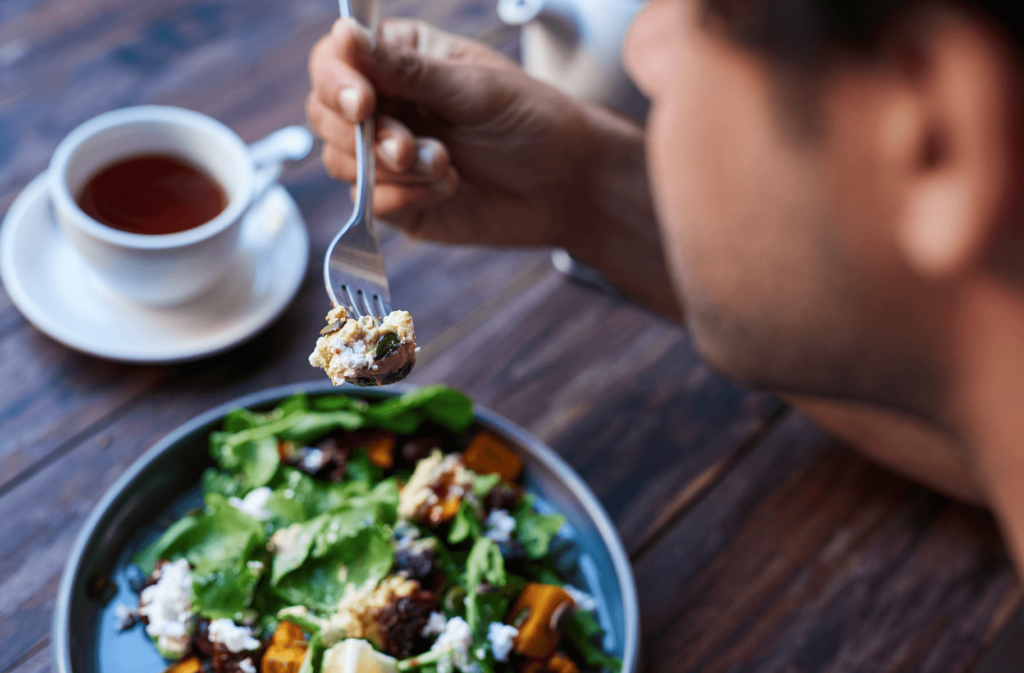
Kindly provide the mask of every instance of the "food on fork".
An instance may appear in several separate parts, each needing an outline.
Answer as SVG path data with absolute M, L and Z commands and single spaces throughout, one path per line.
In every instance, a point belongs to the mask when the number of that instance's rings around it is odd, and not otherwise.
M 394 311 L 378 323 L 373 317 L 351 318 L 344 307 L 337 306 L 326 315 L 328 326 L 323 329 L 309 360 L 312 366 L 323 369 L 336 386 L 346 382 L 362 386 L 381 386 L 398 382 L 409 374 L 415 364 L 417 348 L 412 318 L 407 311 Z

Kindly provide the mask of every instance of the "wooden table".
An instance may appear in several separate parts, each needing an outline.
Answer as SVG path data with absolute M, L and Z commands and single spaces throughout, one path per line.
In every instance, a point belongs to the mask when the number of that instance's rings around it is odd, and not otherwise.
M 643 654 L 651 671 L 970 671 L 1024 601 L 1024 596 L 990 517 L 899 479 L 847 451 L 772 397 L 740 389 L 707 370 L 681 329 L 625 301 L 567 281 L 550 267 L 547 251 L 446 247 L 414 242 L 387 231 L 385 247 L 396 305 L 414 312 L 423 349 L 413 382 L 446 382 L 536 433 L 566 458 L 589 482 L 615 521 L 634 562 L 643 615 Z M 58 578 L 77 530 L 106 488 L 157 439 L 195 414 L 242 393 L 319 376 L 305 361 L 327 305 L 316 263 L 285 316 L 248 344 L 210 360 L 174 367 L 122 366 L 74 353 L 35 331 L 0 292 L 0 673 L 48 670 L 50 621 Z M 303 122 L 307 52 L 337 13 L 328 0 L 7 0 L 0 4 L 0 212 L 45 165 L 58 140 L 94 114 L 125 105 L 158 102 L 194 108 L 224 120 L 250 142 L 285 124 Z M 283 176 L 309 224 L 314 261 L 350 211 L 347 192 L 313 160 Z M 457 32 L 479 36 L 498 25 L 493 0 L 385 0 L 386 15 L 418 15 Z

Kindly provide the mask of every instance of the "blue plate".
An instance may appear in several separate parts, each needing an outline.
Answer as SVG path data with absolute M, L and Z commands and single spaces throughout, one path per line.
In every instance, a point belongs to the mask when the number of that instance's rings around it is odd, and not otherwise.
M 341 393 L 373 400 L 407 392 L 413 387 L 398 385 L 380 389 L 332 386 L 327 380 L 278 387 L 238 398 L 195 418 L 169 434 L 135 462 L 101 499 L 77 538 L 63 575 L 57 598 L 52 641 L 54 666 L 59 673 L 160 673 L 166 666 L 141 627 L 119 633 L 114 610 L 119 603 L 137 605 L 137 594 L 130 588 L 131 556 L 187 510 L 202 503 L 199 481 L 203 470 L 214 465 L 208 453 L 208 434 L 219 428 L 224 415 L 237 407 L 270 408 L 293 393 L 307 392 L 311 397 Z M 576 576 L 569 580 L 593 594 L 599 603 L 599 619 L 606 632 L 605 649 L 623 658 L 623 673 L 639 672 L 639 615 L 634 578 L 625 550 L 606 512 L 580 477 L 552 450 L 523 429 L 492 412 L 477 407 L 476 426 L 490 430 L 514 447 L 525 462 L 524 486 L 538 497 L 538 509 L 561 512 L 568 521 L 561 534 L 571 541 Z

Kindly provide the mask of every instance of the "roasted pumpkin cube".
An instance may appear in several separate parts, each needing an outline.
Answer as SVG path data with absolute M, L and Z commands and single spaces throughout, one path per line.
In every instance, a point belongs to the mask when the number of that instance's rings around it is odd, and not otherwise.
M 525 656 L 537 659 L 546 659 L 550 657 L 558 645 L 562 634 L 562 623 L 575 606 L 573 599 L 561 587 L 536 583 L 528 583 L 516 601 L 506 620 L 518 629 L 518 634 L 513 641 L 514 649 Z
M 305 657 L 307 646 L 302 630 L 296 625 L 287 621 L 281 621 L 273 634 L 271 644 L 264 653 L 261 665 L 261 673 L 297 673 Z
M 367 443 L 366 449 L 369 460 L 375 465 L 386 470 L 391 468 L 394 463 L 394 455 L 396 440 L 394 436 L 386 435 L 375 439 Z
M 476 435 L 463 454 L 463 460 L 466 466 L 478 474 L 488 474 L 497 473 L 502 481 L 513 482 L 519 477 L 523 467 L 522 459 L 492 434 L 483 430 Z
M 560 652 L 556 652 L 552 656 L 545 660 L 529 659 L 524 660 L 519 669 L 519 673 L 579 673 L 579 668 L 570 658 Z
M 164 673 L 201 673 L 202 669 L 202 664 L 199 658 L 194 656 L 191 656 L 179 661 L 165 669 Z

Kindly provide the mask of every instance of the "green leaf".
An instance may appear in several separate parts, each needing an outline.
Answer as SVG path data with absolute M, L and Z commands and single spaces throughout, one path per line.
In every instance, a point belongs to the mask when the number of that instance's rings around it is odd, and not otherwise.
M 369 485 L 380 480 L 383 473 L 383 469 L 371 462 L 365 448 L 357 447 L 348 461 L 346 469 L 346 479 L 363 482 Z
M 361 399 L 347 396 L 348 395 L 333 395 L 314 398 L 311 403 L 312 409 L 318 411 L 331 411 L 346 410 L 355 411 L 360 413 L 365 412 L 368 406 L 367 402 Z
M 221 567 L 234 563 L 244 563 L 252 549 L 265 540 L 263 523 L 233 507 L 221 495 L 211 494 L 207 500 L 207 512 L 181 533 L 164 549 L 161 557 L 171 560 L 183 557 L 188 559 L 191 565 L 199 571 Z
M 535 560 L 547 555 L 553 538 L 561 529 L 565 523 L 565 517 L 559 514 L 544 515 L 537 512 L 532 507 L 533 498 L 527 498 L 522 505 L 513 515 L 516 522 L 514 534 L 516 539 L 523 544 L 528 558 Z
M 222 468 L 243 477 L 244 485 L 249 489 L 265 485 L 272 479 L 277 470 L 280 461 L 277 449 L 278 442 L 274 437 L 270 436 L 238 443 L 229 441 L 219 442 L 211 448 L 211 454 Z M 235 437 L 250 431 L 244 431 L 230 436 Z
M 245 564 L 237 565 L 225 565 L 205 572 L 192 572 L 192 600 L 195 610 L 204 616 L 212 619 L 225 618 L 236 619 L 236 614 L 246 609 L 252 601 L 253 593 L 260 576 L 260 571 Z
M 295 524 L 298 530 L 293 544 L 274 555 L 272 564 L 271 585 L 277 585 L 281 578 L 298 568 L 306 561 L 316 536 L 326 523 L 326 517 L 319 517 L 302 524 Z
M 621 672 L 622 663 L 621 659 L 607 654 L 595 641 L 602 635 L 603 631 L 592 614 L 584 611 L 574 611 L 567 621 L 564 633 L 571 642 L 574 647 L 582 656 L 588 667 L 602 668 L 617 673 Z
M 467 587 L 470 591 L 474 590 L 484 581 L 493 586 L 498 587 L 504 586 L 506 582 L 506 576 L 503 559 L 498 545 L 488 538 L 482 537 L 476 540 L 467 560 L 466 567 L 466 577 Z
M 220 495 L 226 498 L 243 496 L 245 491 L 244 478 L 215 468 L 208 468 L 203 472 L 201 484 L 204 499 L 211 493 Z
M 314 633 L 307 643 L 307 648 L 305 657 L 297 673 L 319 673 L 322 663 L 323 655 L 326 649 L 321 642 L 321 637 L 319 633 Z
M 293 441 L 299 444 L 305 444 L 316 439 L 333 430 L 340 428 L 351 431 L 363 427 L 365 421 L 362 414 L 345 410 L 329 412 L 309 412 L 299 413 L 292 424 L 278 432 L 281 438 Z
M 475 540 L 481 536 L 481 526 L 476 514 L 476 508 L 469 504 L 470 503 L 464 498 L 456 515 L 453 520 L 449 533 L 448 540 L 449 544 L 458 544 L 471 537 Z
M 502 622 L 509 608 L 510 599 L 504 592 L 500 591 L 479 592 L 474 590 L 469 593 L 466 603 L 466 620 L 475 636 L 480 637 L 485 635 L 488 625 L 492 622 Z
M 159 537 L 144 550 L 135 557 L 135 563 L 145 575 L 151 574 L 157 561 L 167 557 L 168 550 L 174 547 L 179 539 L 199 523 L 200 517 L 185 516 L 173 524 Z
M 266 507 L 271 514 L 270 522 L 274 530 L 288 526 L 294 523 L 299 523 L 307 520 L 306 510 L 302 503 L 292 498 L 287 498 L 281 491 L 274 491 L 268 500 Z
M 275 410 L 283 416 L 298 411 L 308 411 L 310 408 L 309 398 L 305 392 L 298 392 L 282 401 Z
M 401 396 L 392 398 L 370 406 L 367 411 L 367 416 L 375 425 L 405 434 L 415 431 L 415 427 L 408 429 L 415 419 L 417 426 L 423 420 L 424 416 L 457 433 L 465 431 L 473 421 L 473 404 L 466 396 L 455 390 L 441 385 L 423 387 Z M 404 426 L 399 430 L 398 425 Z M 419 411 L 423 414 L 413 413 Z
M 225 415 L 222 427 L 225 433 L 234 433 L 254 427 L 261 423 L 261 419 L 254 413 L 247 409 L 239 408 L 231 411 Z
M 343 540 L 329 549 L 319 558 L 310 557 L 297 569 L 282 577 L 275 588 L 276 593 L 288 602 L 305 605 L 314 611 L 323 612 L 333 611 L 349 585 L 361 588 L 367 581 L 378 582 L 387 575 L 393 563 L 393 549 L 388 535 L 377 525 L 362 529 L 358 535 Z
M 486 497 L 501 480 L 501 476 L 497 473 L 492 473 L 484 475 L 476 474 L 473 480 L 472 490 L 475 495 L 481 498 Z

